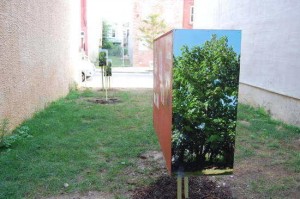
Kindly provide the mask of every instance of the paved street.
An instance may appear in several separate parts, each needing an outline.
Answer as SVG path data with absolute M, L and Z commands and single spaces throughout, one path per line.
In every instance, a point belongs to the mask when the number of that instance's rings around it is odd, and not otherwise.
M 153 88 L 153 73 L 151 69 L 145 68 L 130 67 L 124 68 L 126 67 L 120 68 L 112 68 L 111 87 L 114 88 Z M 96 73 L 92 78 L 88 78 L 87 81 L 82 83 L 83 87 L 97 88 L 101 88 L 102 86 L 101 74 L 101 70 L 97 69 Z

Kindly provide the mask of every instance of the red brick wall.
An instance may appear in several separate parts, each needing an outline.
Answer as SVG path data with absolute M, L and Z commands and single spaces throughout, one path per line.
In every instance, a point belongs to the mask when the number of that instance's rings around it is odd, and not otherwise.
M 81 44 L 81 47 L 84 51 L 87 56 L 88 54 L 88 44 L 87 27 L 87 20 L 86 9 L 87 11 L 86 6 L 86 0 L 81 0 L 81 31 L 84 32 L 84 38 Z
M 151 14 L 160 14 L 160 17 L 165 20 L 168 27 L 168 30 L 176 28 L 182 28 L 183 20 L 183 0 L 149 0 L 145 1 L 137 0 L 133 0 L 133 11 L 131 28 L 130 32 L 131 36 L 130 35 L 131 49 L 132 47 L 131 54 L 131 61 L 133 66 L 149 66 L 153 61 L 153 54 L 152 50 L 148 49 L 147 47 L 143 46 L 141 41 L 139 39 L 141 34 L 139 30 L 141 23 L 145 18 Z
M 184 0 L 184 6 L 183 10 L 184 8 L 183 15 L 183 28 L 187 29 L 191 29 L 193 28 L 193 24 L 190 22 L 191 12 L 191 7 L 194 6 L 194 0 Z

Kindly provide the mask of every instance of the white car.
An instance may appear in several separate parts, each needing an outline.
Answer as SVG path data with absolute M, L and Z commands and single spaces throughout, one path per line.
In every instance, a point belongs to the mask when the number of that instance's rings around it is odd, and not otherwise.
M 91 62 L 87 56 L 84 56 L 82 59 L 81 63 L 81 67 L 82 81 L 83 82 L 88 78 L 93 76 L 95 73 L 96 68 L 94 64 Z

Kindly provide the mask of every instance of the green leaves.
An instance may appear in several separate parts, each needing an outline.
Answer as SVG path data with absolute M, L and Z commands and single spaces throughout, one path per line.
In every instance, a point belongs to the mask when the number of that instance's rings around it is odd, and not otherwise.
M 145 44 L 148 48 L 153 49 L 153 43 L 154 39 L 165 32 L 166 30 L 167 25 L 166 25 L 164 20 L 160 19 L 160 18 L 159 14 L 150 14 L 146 19 L 142 20 L 142 24 L 139 29 L 142 34 L 140 40 L 145 42 Z
M 99 66 L 106 66 L 107 64 L 107 56 L 106 52 L 102 51 L 104 52 L 100 52 L 99 55 Z
M 7 148 L 7 149 L 11 147 L 13 143 L 14 143 L 23 139 L 29 138 L 33 136 L 29 134 L 29 128 L 26 126 L 22 126 L 14 131 L 12 135 L 4 136 L 1 141 L 0 144 L 0 148 Z
M 104 21 L 103 22 L 102 37 L 102 48 L 105 49 L 111 49 L 113 47 L 113 43 L 109 40 L 109 31 L 111 30 L 111 26 L 108 22 Z
M 173 79 L 173 118 L 180 118 L 180 120 L 175 119 L 173 123 L 173 132 L 176 138 L 184 137 L 186 139 L 176 139 L 176 145 L 173 144 L 174 164 L 180 164 L 175 161 L 186 161 L 199 162 L 204 159 L 215 164 L 222 160 L 224 165 L 232 166 L 233 160 L 234 143 L 236 120 L 239 72 L 239 57 L 227 43 L 228 41 L 227 37 L 222 37 L 218 39 L 216 35 L 213 35 L 210 41 L 206 41 L 203 46 L 197 46 L 190 49 L 186 46 L 181 47 L 182 55 L 174 58 Z M 188 146 L 188 153 L 185 149 L 176 146 Z M 207 163 L 202 162 L 202 167 L 207 166 Z M 180 157 L 183 153 L 185 157 Z M 198 159 L 192 158 L 197 156 Z M 188 162 L 183 163 L 188 165 Z

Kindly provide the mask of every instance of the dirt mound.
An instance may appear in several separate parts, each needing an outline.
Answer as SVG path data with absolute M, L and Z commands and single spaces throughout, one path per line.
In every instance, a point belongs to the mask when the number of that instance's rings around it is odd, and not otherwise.
M 105 99 L 89 99 L 88 101 L 93 103 L 100 104 L 114 104 L 122 102 L 118 99 L 116 98 L 108 98 L 107 100 Z
M 54 196 L 46 199 L 113 199 L 114 197 L 114 195 L 109 193 L 100 192 L 94 191 L 90 191 L 85 193 L 81 193 L 63 194 L 58 196 Z
M 189 199 L 225 199 L 229 199 L 233 198 L 229 187 L 221 186 L 205 177 L 189 177 Z M 176 198 L 177 190 L 176 191 L 177 182 L 175 177 L 171 177 L 167 175 L 163 175 L 156 182 L 149 186 L 140 188 L 134 191 L 132 197 L 134 199 L 167 199 Z

